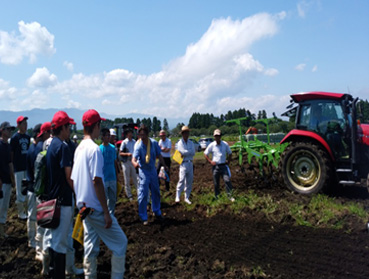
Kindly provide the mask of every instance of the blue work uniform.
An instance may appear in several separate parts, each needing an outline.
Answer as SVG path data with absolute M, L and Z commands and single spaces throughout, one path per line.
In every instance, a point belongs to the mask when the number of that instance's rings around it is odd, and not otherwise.
M 138 142 L 133 153 L 133 157 L 136 158 L 140 167 L 139 170 L 139 174 L 140 182 L 138 188 L 138 198 L 139 216 L 142 221 L 146 221 L 148 219 L 147 212 L 147 201 L 149 190 L 149 188 L 151 192 L 152 204 L 152 210 L 156 216 L 161 216 L 160 203 L 160 191 L 156 169 L 155 164 L 156 158 L 160 156 L 161 152 L 160 148 L 156 140 L 150 139 L 149 140 L 151 144 L 150 151 L 150 158 L 149 163 L 146 163 L 147 146 L 141 141 Z

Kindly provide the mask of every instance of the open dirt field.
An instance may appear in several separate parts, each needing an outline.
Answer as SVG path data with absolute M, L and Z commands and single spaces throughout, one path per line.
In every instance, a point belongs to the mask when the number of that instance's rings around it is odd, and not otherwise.
M 166 202 L 162 202 L 162 210 L 166 219 L 164 223 L 155 223 L 152 217 L 149 226 L 144 226 L 139 222 L 137 212 L 137 203 L 123 199 L 117 206 L 116 215 L 129 240 L 127 255 L 125 278 L 196 278 L 200 279 L 215 278 L 369 278 L 369 236 L 365 229 L 365 223 L 355 218 L 347 220 L 347 224 L 342 230 L 328 229 L 320 229 L 295 225 L 294 221 L 286 214 L 283 220 L 276 222 L 269 219 L 260 211 L 247 209 L 236 215 L 226 208 L 221 213 L 208 217 L 206 206 L 196 204 L 196 199 L 206 189 L 212 188 L 211 167 L 200 159 L 195 164 L 195 179 L 193 191 L 194 207 L 190 208 L 182 203 L 176 206 L 174 202 L 175 185 L 178 179 L 178 165 L 173 162 L 171 188 L 170 192 L 162 192 Z M 6 240 L 0 240 L 0 278 L 40 278 L 41 264 L 34 260 L 34 251 L 27 247 L 26 223 L 17 220 L 15 216 L 13 196 L 7 232 L 11 236 Z M 288 192 L 283 186 L 271 185 L 249 175 L 246 180 L 244 174 L 238 171 L 238 166 L 232 165 L 232 180 L 235 190 L 240 193 L 252 189 L 257 193 L 267 193 L 277 200 L 283 199 L 305 201 L 311 199 Z M 336 199 L 343 202 L 352 201 L 360 203 L 369 208 L 368 194 L 365 187 L 348 187 L 340 189 L 335 195 Z M 110 278 L 110 253 L 102 243 L 98 269 L 100 278 Z M 77 266 L 81 266 L 83 249 L 76 243 Z

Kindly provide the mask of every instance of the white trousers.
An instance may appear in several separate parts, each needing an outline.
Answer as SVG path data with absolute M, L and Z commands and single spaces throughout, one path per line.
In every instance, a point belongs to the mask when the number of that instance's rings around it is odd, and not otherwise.
M 176 195 L 177 199 L 179 199 L 183 190 L 185 191 L 185 199 L 189 199 L 192 190 L 193 176 L 193 163 L 189 161 L 188 162 L 184 162 L 180 165 L 179 176 L 179 182 L 178 180 Z
M 6 223 L 7 215 L 9 207 L 11 193 L 12 187 L 11 189 L 11 184 L 5 184 L 5 183 L 2 185 L 3 197 L 4 198 L 0 199 L 0 224 L 4 224 Z
M 122 166 L 124 177 L 125 191 L 128 198 L 132 198 L 132 195 L 130 183 L 130 179 L 132 178 L 133 183 L 136 189 L 138 184 L 137 185 L 138 180 L 137 179 L 137 175 L 136 170 L 130 160 L 126 162 L 122 162 Z

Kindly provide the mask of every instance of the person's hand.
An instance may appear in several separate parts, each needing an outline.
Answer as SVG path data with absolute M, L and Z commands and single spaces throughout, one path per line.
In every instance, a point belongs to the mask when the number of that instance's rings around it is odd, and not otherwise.
M 104 213 L 105 227 L 106 229 L 110 228 L 112 224 L 112 220 L 110 215 L 109 212 L 105 212 L 107 213 Z
M 213 166 L 216 166 L 216 162 L 212 161 L 209 163 Z

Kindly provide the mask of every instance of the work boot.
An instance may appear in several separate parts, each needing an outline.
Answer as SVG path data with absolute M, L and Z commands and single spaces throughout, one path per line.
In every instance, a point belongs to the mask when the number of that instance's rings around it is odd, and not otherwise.
M 27 226 L 28 240 L 28 247 L 36 248 L 36 243 L 35 239 L 36 235 L 36 227 L 37 229 L 36 222 L 34 221 L 30 221 L 28 218 L 27 222 Z
M 84 260 L 84 264 L 83 262 L 84 269 L 85 279 L 97 279 L 97 258 L 93 257 L 94 258 L 86 258 L 85 256 Z
M 123 257 L 119 257 L 112 255 L 111 262 L 111 279 L 122 279 L 124 275 L 125 269 L 125 254 Z
M 55 252 L 57 251 L 54 251 L 53 262 L 54 269 L 52 278 L 57 279 L 65 279 L 66 258 L 66 254 Z
M 75 263 L 75 256 L 74 252 L 71 252 L 66 254 L 66 266 L 65 273 L 67 276 L 74 275 L 81 275 L 85 272 L 84 271 L 83 269 L 76 268 Z
M 7 238 L 8 236 L 5 232 L 5 224 L 1 223 L 0 223 L 0 239 L 3 238 Z
M 27 219 L 27 215 L 25 211 L 25 207 L 23 202 L 16 202 L 18 211 L 18 218 L 22 220 L 26 220 Z

